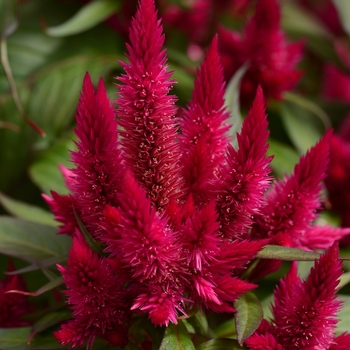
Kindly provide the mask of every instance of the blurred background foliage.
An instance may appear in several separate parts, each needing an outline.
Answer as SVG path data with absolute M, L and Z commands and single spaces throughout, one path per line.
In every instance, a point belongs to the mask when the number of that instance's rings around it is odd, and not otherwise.
M 0 222 L 0 240 L 10 233 L 20 231 L 18 239 L 25 243 L 26 238 L 21 225 L 29 220 L 36 228 L 53 236 L 57 225 L 41 197 L 41 193 L 49 193 L 51 189 L 63 194 L 67 191 L 58 165 L 72 166 L 69 160 L 69 150 L 74 149 L 74 115 L 84 75 L 88 70 L 96 85 L 101 76 L 106 83 L 109 96 L 114 100 L 117 92 L 115 88 L 116 78 L 122 71 L 117 60 L 124 60 L 125 46 L 128 25 L 138 3 L 133 0 L 96 0 L 92 1 L 64 0 L 0 0 L 1 57 L 0 74 L 0 214 L 9 214 L 24 221 Z M 283 93 L 281 100 L 269 100 L 267 109 L 271 133 L 269 153 L 275 155 L 272 165 L 276 176 L 281 177 L 292 170 L 299 158 L 331 127 L 338 128 L 350 110 L 349 100 L 335 96 L 325 96 L 324 70 L 326 65 L 330 65 L 345 75 L 350 74 L 350 64 L 344 57 L 344 50 L 349 52 L 350 8 L 348 1 L 334 0 L 332 6 L 339 14 L 339 28 L 335 29 L 323 20 L 317 9 L 332 1 L 281 0 L 282 16 L 282 28 L 289 41 L 303 40 L 305 47 L 300 67 L 303 74 L 301 80 L 293 91 Z M 169 66 L 176 81 L 173 91 L 178 97 L 178 106 L 185 106 L 190 97 L 196 70 L 210 41 L 220 24 L 237 32 L 242 29 L 254 11 L 256 1 L 217 1 L 218 4 L 230 5 L 229 10 L 224 7 L 214 13 L 200 34 L 193 23 L 193 28 L 188 27 L 185 18 L 182 24 L 172 20 L 170 8 L 175 7 L 185 12 L 191 11 L 190 2 L 183 0 L 158 0 L 157 4 L 164 23 Z M 228 84 L 226 102 L 231 112 L 235 132 L 239 130 L 242 116 L 246 116 L 246 107 L 239 108 L 239 94 L 242 71 L 236 74 Z M 39 270 L 25 275 L 29 290 L 35 290 L 50 282 L 48 289 L 54 288 L 58 277 L 50 275 L 45 266 Z M 63 248 L 42 257 L 49 267 L 64 258 L 70 243 L 60 235 L 57 245 Z M 265 288 L 267 296 L 286 269 L 265 279 L 261 284 Z M 9 252 L 11 242 L 0 252 L 22 259 L 21 252 Z M 7 264 L 7 257 L 0 256 L 0 271 L 5 271 Z M 326 221 L 338 223 L 337 215 L 324 215 Z M 49 305 L 53 295 L 40 299 L 41 306 Z M 55 315 L 53 325 L 68 315 Z M 20 260 L 15 260 L 16 269 L 27 265 Z M 340 317 L 350 313 L 350 301 Z M 23 259 L 35 265 L 35 260 Z M 25 340 L 28 330 L 23 330 Z M 229 323 L 226 328 L 233 332 Z M 225 327 L 221 327 L 221 332 L 225 333 Z

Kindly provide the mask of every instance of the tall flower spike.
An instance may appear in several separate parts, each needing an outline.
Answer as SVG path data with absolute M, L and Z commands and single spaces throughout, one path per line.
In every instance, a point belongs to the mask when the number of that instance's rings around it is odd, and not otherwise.
M 58 267 L 64 278 L 64 282 L 68 288 L 66 292 L 69 298 L 69 303 L 73 311 L 73 319 L 64 324 L 59 331 L 55 332 L 55 336 L 60 342 L 64 346 L 69 344 L 73 347 L 79 347 L 86 342 L 88 342 L 87 349 L 91 349 L 96 336 L 104 338 L 115 346 L 125 346 L 128 340 L 126 323 L 127 319 L 127 307 L 125 290 L 122 289 L 124 282 L 114 274 L 112 269 L 105 260 L 101 258 L 89 248 L 78 231 L 74 236 L 72 247 L 69 254 L 68 264 L 67 268 L 58 265 Z
M 294 87 L 302 74 L 295 67 L 301 58 L 303 43 L 300 42 L 291 44 L 287 44 L 284 34 L 280 27 L 280 6 L 277 0 L 258 0 L 255 9 L 255 13 L 248 23 L 245 29 L 242 37 L 237 33 L 231 32 L 222 28 L 220 31 L 220 38 L 222 58 L 225 74 L 225 79 L 229 80 L 242 65 L 248 62 L 250 66 L 243 78 L 241 85 L 241 100 L 244 104 L 249 105 L 253 98 L 257 87 L 261 85 L 267 98 L 281 98 L 281 93 Z
M 295 167 L 294 172 L 283 180 L 277 182 L 269 193 L 267 199 L 267 205 L 261 210 L 261 214 L 256 217 L 256 223 L 253 228 L 252 233 L 253 237 L 264 238 L 274 238 L 270 243 L 302 248 L 307 246 L 305 239 L 307 231 L 311 229 L 312 223 L 317 216 L 316 210 L 320 208 L 321 204 L 320 199 L 320 191 L 323 187 L 321 183 L 325 176 L 329 158 L 329 145 L 331 137 L 331 132 L 328 132 L 322 139 L 301 158 L 299 163 Z
M 268 349 L 267 350 L 282 349 L 286 350 L 303 349 L 332 350 L 344 350 L 348 348 L 349 335 L 345 333 L 335 338 L 335 330 L 337 323 L 336 315 L 340 308 L 342 303 L 335 294 L 338 288 L 339 279 L 342 273 L 342 266 L 339 256 L 339 250 L 336 242 L 314 265 L 307 280 L 303 281 L 297 275 L 297 264 L 293 263 L 289 272 L 274 292 L 274 304 L 272 308 L 273 318 L 271 326 L 260 327 L 246 342 L 250 350 Z M 266 325 L 266 319 L 263 324 Z
M 71 157 L 76 166 L 70 173 L 73 177 L 69 183 L 72 194 L 68 196 L 61 196 L 52 192 L 52 199 L 46 196 L 43 197 L 49 204 L 56 216 L 57 220 L 65 223 L 60 232 L 72 234 L 77 226 L 73 211 L 73 206 L 91 234 L 94 238 L 100 237 L 102 230 L 99 223 L 105 204 L 117 205 L 116 194 L 119 187 L 122 170 L 122 162 L 120 152 L 117 148 L 118 144 L 117 125 L 114 111 L 111 107 L 102 79 L 99 83 L 97 91 L 95 91 L 88 73 L 84 77 L 83 87 L 76 115 L 77 128 L 75 132 L 78 138 L 77 144 L 78 150 L 72 152 Z
M 179 137 L 181 150 L 183 154 L 182 160 L 185 185 L 186 191 L 185 195 L 192 193 L 195 203 L 207 202 L 205 195 L 209 180 L 213 179 L 214 173 L 218 165 L 224 161 L 224 153 L 229 141 L 226 133 L 230 127 L 226 122 L 229 117 L 229 113 L 224 108 L 224 90 L 223 73 L 218 50 L 218 41 L 217 36 L 215 36 L 208 51 L 203 63 L 197 73 L 197 78 L 194 84 L 194 89 L 192 99 L 189 104 L 188 108 L 184 111 L 181 126 L 182 133 Z
M 275 304 L 272 309 L 274 318 L 276 336 L 281 344 L 284 344 L 284 349 L 289 350 L 298 348 L 311 349 L 328 349 L 333 343 L 335 330 L 337 322 L 336 315 L 341 306 L 341 301 L 339 301 L 335 295 L 342 271 L 342 265 L 339 259 L 339 251 L 336 243 L 334 244 L 325 255 L 315 262 L 315 266 L 311 270 L 309 277 L 306 281 L 301 281 L 296 275 L 296 269 L 292 269 L 285 279 L 281 282 L 281 286 L 275 291 Z M 292 279 L 292 283 L 288 280 Z
M 239 149 L 235 150 L 232 146 L 229 146 L 226 158 L 227 163 L 220 169 L 220 185 L 214 183 L 217 188 L 215 191 L 217 195 L 217 208 L 219 212 L 222 233 L 227 237 L 235 238 L 242 237 L 247 233 L 248 229 L 252 223 L 252 214 L 258 214 L 262 206 L 264 199 L 264 194 L 269 185 L 270 179 L 268 175 L 270 171 L 269 164 L 273 157 L 266 157 L 266 152 L 268 148 L 267 140 L 269 133 L 267 129 L 268 124 L 265 112 L 264 99 L 261 88 L 259 88 L 256 95 L 253 105 L 243 123 L 241 133 L 237 134 L 237 138 Z
M 146 194 L 134 178 L 132 173 L 128 169 L 124 179 L 122 189 L 118 197 L 121 204 L 121 215 L 117 235 L 106 235 L 110 238 L 107 249 L 113 255 L 120 256 L 126 266 L 130 268 L 133 282 L 139 284 L 142 293 L 138 295 L 133 304 L 132 309 L 147 311 L 152 322 L 157 325 L 168 325 L 169 321 L 177 323 L 176 309 L 181 310 L 180 303 L 183 298 L 180 292 L 183 288 L 184 278 L 184 259 L 181 255 L 181 248 L 174 233 L 168 226 L 166 219 L 162 217 L 151 204 L 150 199 L 146 198 Z
M 132 22 L 130 33 L 130 40 L 131 44 L 127 46 L 129 53 L 129 63 L 120 62 L 126 73 L 119 78 L 122 84 L 118 84 L 119 96 L 116 102 L 118 106 L 117 112 L 120 119 L 120 125 L 125 129 L 121 133 L 121 143 L 126 163 L 132 170 L 136 179 L 142 186 L 158 211 L 162 211 L 172 196 L 179 197 L 180 179 L 180 172 L 178 164 L 179 150 L 176 141 L 176 135 L 177 129 L 175 121 L 176 110 L 175 105 L 175 96 L 168 95 L 174 81 L 170 80 L 171 72 L 167 72 L 165 49 L 162 48 L 164 41 L 161 22 L 157 20 L 157 13 L 155 9 L 154 0 L 141 0 L 135 17 Z

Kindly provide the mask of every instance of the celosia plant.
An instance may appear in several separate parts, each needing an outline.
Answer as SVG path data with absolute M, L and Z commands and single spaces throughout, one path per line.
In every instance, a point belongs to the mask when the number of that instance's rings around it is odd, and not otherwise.
M 85 341 L 89 350 L 97 336 L 116 346 L 125 346 L 128 341 L 128 328 L 134 315 L 146 313 L 153 324 L 158 326 L 178 323 L 179 318 L 187 317 L 197 309 L 219 312 L 236 312 L 233 304 L 241 295 L 258 287 L 242 277 L 242 271 L 264 246 L 269 243 L 310 249 L 327 248 L 349 231 L 314 226 L 315 212 L 320 206 L 319 194 L 328 160 L 328 146 L 330 135 L 326 135 L 298 164 L 293 175 L 274 185 L 266 196 L 271 183 L 269 164 L 272 158 L 266 155 L 268 135 L 263 93 L 259 87 L 252 106 L 237 137 L 238 150 L 230 145 L 228 113 L 224 106 L 224 83 L 216 36 L 197 74 L 192 98 L 187 108 L 177 115 L 176 97 L 169 94 L 174 82 L 167 70 L 162 27 L 152 0 L 142 0 L 131 26 L 128 48 L 128 63 L 120 62 L 125 72 L 119 79 L 115 111 L 109 102 L 102 81 L 95 92 L 88 74 L 85 78 L 76 119 L 77 150 L 71 153 L 76 167 L 64 173 L 71 195 L 63 196 L 53 193 L 52 198 L 45 197 L 62 226 L 59 232 L 73 236 L 73 244 L 66 268 L 58 266 L 64 278 L 73 319 L 55 333 L 62 345 L 81 346 Z
M 253 13 L 241 35 L 222 29 L 211 40 L 202 63 L 197 69 L 187 69 L 196 73 L 192 95 L 186 107 L 179 107 L 173 88 L 177 83 L 169 68 L 162 22 L 159 18 L 154 0 L 140 0 L 135 17 L 131 20 L 126 59 L 118 62 L 117 68 L 123 72 L 115 78 L 115 99 L 110 101 L 103 79 L 95 87 L 89 73 L 85 73 L 75 118 L 75 148 L 71 152 L 72 167 L 59 166 L 68 191 L 42 195 L 55 217 L 56 222 L 45 212 L 33 211 L 47 226 L 18 221 L 13 218 L 0 218 L 0 252 L 27 260 L 31 265 L 10 273 L 0 284 L 0 349 L 75 348 L 95 350 L 111 347 L 133 349 L 265 349 L 344 350 L 350 339 L 337 318 L 343 303 L 335 293 L 347 282 L 347 274 L 341 282 L 342 266 L 337 242 L 350 233 L 346 218 L 349 202 L 344 189 L 349 174 L 346 164 L 349 154 L 346 143 L 329 130 L 301 157 L 290 174 L 279 179 L 274 177 L 269 125 L 284 102 L 274 102 L 271 117 L 266 114 L 266 98 L 280 99 L 283 92 L 294 87 L 302 75 L 296 66 L 301 57 L 303 44 L 299 41 L 289 45 L 281 25 L 281 8 L 277 0 L 258 0 Z M 191 44 L 206 46 L 209 34 L 230 3 L 233 8 L 250 11 L 249 1 L 199 0 L 188 5 L 188 14 L 176 4 L 160 3 L 169 23 L 189 33 L 185 51 Z M 343 227 L 339 228 L 324 222 L 322 213 L 327 172 L 330 203 L 342 214 Z M 29 272 L 40 268 L 50 281 L 35 292 L 27 292 L 19 273 Z M 237 83 L 236 92 L 249 110 L 241 124 L 230 103 L 232 83 Z M 314 261 L 314 266 L 305 281 L 298 277 L 298 260 Z M 263 316 L 262 297 L 274 291 L 272 319 Z M 84 10 L 102 7 L 110 15 L 111 1 L 87 1 Z M 27 296 L 36 296 L 51 290 L 55 292 L 32 304 L 28 303 Z M 124 33 L 129 3 L 118 12 L 126 20 L 117 26 Z M 246 69 L 240 82 L 239 72 L 242 66 Z M 0 193 L 0 203 L 9 199 Z M 25 209 L 21 215 L 31 220 Z M 234 135 L 232 127 L 240 131 Z M 292 261 L 290 268 L 284 261 Z

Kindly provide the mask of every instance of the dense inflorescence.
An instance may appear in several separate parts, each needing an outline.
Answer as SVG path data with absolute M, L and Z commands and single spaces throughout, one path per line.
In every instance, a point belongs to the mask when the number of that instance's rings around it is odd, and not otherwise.
M 114 346 L 124 346 L 128 340 L 128 328 L 133 314 L 146 313 L 155 326 L 177 323 L 179 316 L 185 317 L 196 308 L 206 308 L 218 312 L 235 312 L 233 304 L 241 295 L 255 288 L 255 284 L 242 278 L 242 272 L 264 246 L 269 243 L 306 248 L 327 248 L 348 231 L 315 226 L 316 210 L 320 208 L 320 192 L 328 159 L 329 133 L 302 158 L 292 175 L 271 186 L 270 163 L 272 157 L 266 156 L 269 135 L 263 90 L 258 88 L 252 106 L 237 136 L 238 149 L 234 149 L 230 144 L 228 117 L 229 113 L 224 107 L 224 78 L 218 50 L 218 40 L 215 36 L 203 62 L 198 70 L 192 97 L 187 108 L 176 114 L 175 97 L 169 94 L 174 83 L 166 63 L 166 52 L 163 48 L 164 38 L 153 0 L 142 0 L 131 24 L 128 63 L 120 62 L 126 73 L 118 78 L 116 110 L 111 106 L 101 81 L 96 92 L 88 74 L 85 78 L 76 116 L 77 150 L 70 154 L 76 168 L 62 170 L 71 194 L 63 196 L 53 192 L 52 197 L 44 196 L 61 225 L 60 232 L 73 236 L 73 245 L 70 252 L 67 267 L 59 266 L 67 291 L 69 306 L 73 310 L 72 317 L 55 335 L 61 344 L 79 348 L 85 341 L 90 349 L 96 337 L 101 337 Z M 267 333 L 266 340 L 273 342 L 274 338 Z M 259 264 L 254 276 L 259 276 Z M 248 32 L 255 28 L 253 22 Z

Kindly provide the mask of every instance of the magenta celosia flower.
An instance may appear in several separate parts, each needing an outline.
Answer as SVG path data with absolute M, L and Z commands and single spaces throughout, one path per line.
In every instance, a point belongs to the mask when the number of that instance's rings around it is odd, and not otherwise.
M 17 275 L 8 275 L 4 280 L 0 281 L 0 328 L 9 328 L 27 326 L 28 322 L 23 320 L 23 316 L 29 313 L 31 309 L 31 307 L 28 302 L 28 297 L 24 295 L 15 293 L 7 293 L 8 291 L 15 290 L 20 290 L 25 291 L 26 287 L 25 283 L 21 276 Z M 8 271 L 14 271 L 14 266 L 10 261 L 9 264 Z
M 332 133 L 328 132 L 321 141 L 308 151 L 305 156 L 301 157 L 292 174 L 284 179 L 276 182 L 270 191 L 267 196 L 267 205 L 261 209 L 261 213 L 255 217 L 255 221 L 251 233 L 253 238 L 270 238 L 270 243 L 284 246 L 295 247 L 309 250 L 318 249 L 325 249 L 331 246 L 335 240 L 339 240 L 350 232 L 345 229 L 334 228 L 329 226 L 313 226 L 313 222 L 318 216 L 317 212 L 321 207 L 320 191 L 324 188 L 321 184 L 325 177 L 329 159 L 329 145 Z M 254 279 L 259 278 L 278 269 L 281 265 L 281 261 L 271 260 L 263 260 L 257 266 L 251 276 Z
M 79 232 L 76 232 L 69 255 L 68 264 L 67 268 L 57 265 L 63 276 L 67 289 L 68 302 L 73 311 L 73 319 L 67 323 L 63 325 L 59 331 L 55 332 L 55 336 L 60 342 L 64 346 L 69 344 L 73 347 L 78 347 L 87 342 L 87 349 L 91 349 L 96 336 L 104 338 L 114 346 L 124 346 L 128 343 L 127 326 L 128 316 L 127 307 L 126 290 L 122 288 L 125 281 L 114 274 L 112 269 L 107 262 L 96 253 L 91 250 L 81 236 Z
M 329 64 L 325 64 L 324 68 L 322 86 L 322 94 L 327 100 L 340 101 L 347 102 L 349 105 L 350 101 L 350 76 L 341 71 L 340 69 L 333 65 Z
M 120 62 L 126 73 L 119 78 L 122 84 L 118 84 L 119 96 L 116 102 L 118 106 L 117 114 L 120 119 L 120 124 L 124 129 L 121 133 L 121 143 L 125 162 L 132 170 L 137 181 L 142 184 L 148 196 L 159 211 L 163 210 L 171 197 L 178 198 L 181 179 L 178 162 L 179 156 L 179 149 L 176 139 L 177 126 L 175 120 L 176 109 L 175 102 L 175 96 L 168 95 L 174 81 L 170 80 L 171 72 L 167 72 L 165 51 L 162 47 L 164 42 L 161 23 L 157 19 L 157 14 L 153 0 L 143 0 L 131 24 L 130 35 L 131 44 L 127 46 L 129 53 L 129 63 Z
M 57 220 L 64 223 L 59 232 L 73 234 L 76 226 L 76 222 L 73 209 L 75 210 L 93 237 L 98 237 L 101 233 L 101 228 L 99 222 L 102 216 L 103 209 L 106 204 L 117 205 L 116 194 L 120 181 L 122 170 L 120 151 L 117 147 L 118 143 L 117 124 L 115 118 L 115 113 L 109 102 L 103 82 L 100 82 L 96 93 L 94 89 L 89 75 L 87 74 L 84 79 L 83 88 L 76 116 L 77 124 L 76 134 L 79 141 L 77 142 L 78 150 L 72 152 L 72 161 L 76 164 L 76 168 L 71 170 L 70 175 L 64 170 L 64 175 L 73 177 L 72 181 L 68 181 L 68 186 L 73 193 L 65 197 L 53 192 L 51 198 L 44 196 L 56 216 Z
M 260 327 L 246 342 L 251 350 L 266 349 L 266 350 L 281 349 L 289 350 L 296 349 L 312 349 L 317 350 L 340 349 L 350 339 L 350 335 L 344 334 L 335 338 L 335 330 L 337 323 L 336 315 L 340 308 L 342 303 L 335 295 L 342 271 L 342 267 L 337 244 L 334 244 L 319 260 L 315 261 L 315 265 L 306 281 L 301 280 L 297 275 L 297 268 L 294 262 L 289 272 L 276 289 L 274 293 L 274 303 L 272 307 L 273 321 L 271 325 L 267 325 L 265 320 Z
M 244 76 L 241 85 L 241 102 L 246 105 L 251 103 L 258 85 L 261 85 L 267 98 L 273 97 L 279 99 L 282 92 L 293 88 L 299 80 L 301 74 L 295 67 L 301 58 L 303 44 L 300 42 L 291 44 L 287 44 L 284 34 L 280 27 L 280 9 L 277 0 L 259 0 L 256 6 L 255 13 L 245 28 L 243 37 L 238 34 L 221 28 L 220 33 L 220 46 L 225 75 L 225 79 L 229 80 L 240 67 L 245 63 L 249 64 L 248 70 Z
M 181 124 L 180 147 L 182 154 L 181 162 L 185 184 L 185 198 L 191 193 L 196 204 L 202 204 L 207 202 L 208 188 L 209 180 L 213 180 L 214 174 L 217 170 L 218 164 L 224 162 L 224 154 L 229 142 L 227 132 L 230 126 L 226 123 L 229 117 L 229 113 L 224 108 L 224 86 L 222 68 L 218 52 L 218 47 L 217 36 L 215 36 L 203 62 L 197 73 L 197 78 L 195 81 L 193 95 L 188 107 L 183 113 Z
M 235 238 L 242 238 L 247 233 L 253 221 L 252 214 L 258 214 L 264 202 L 264 194 L 270 183 L 270 177 L 268 176 L 270 171 L 269 164 L 272 158 L 265 155 L 268 148 L 267 140 L 269 133 L 267 130 L 268 125 L 263 94 L 259 87 L 253 105 L 243 123 L 241 132 L 237 134 L 238 150 L 229 145 L 226 157 L 226 164 L 221 167 L 217 182 L 214 182 L 215 191 L 217 198 L 217 208 L 219 212 L 222 232 L 226 237 Z

